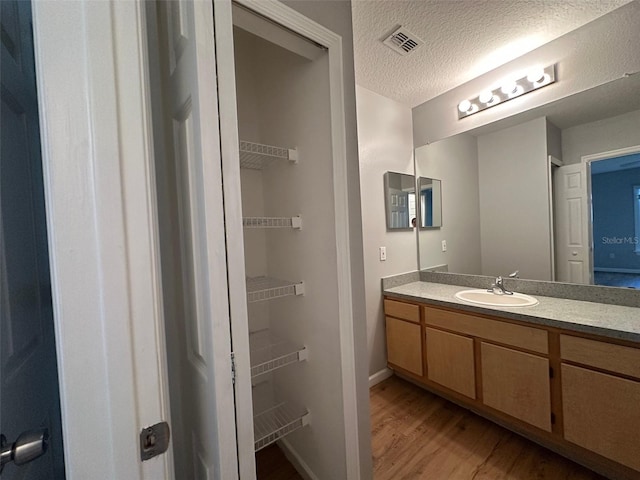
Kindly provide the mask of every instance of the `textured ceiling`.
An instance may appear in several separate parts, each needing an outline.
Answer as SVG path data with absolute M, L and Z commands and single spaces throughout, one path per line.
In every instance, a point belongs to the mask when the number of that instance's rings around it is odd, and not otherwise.
M 359 85 L 411 107 L 418 105 L 528 52 L 625 4 L 631 0 L 352 0 L 356 78 Z M 397 54 L 381 42 L 401 24 L 425 41 L 424 45 L 405 57 Z

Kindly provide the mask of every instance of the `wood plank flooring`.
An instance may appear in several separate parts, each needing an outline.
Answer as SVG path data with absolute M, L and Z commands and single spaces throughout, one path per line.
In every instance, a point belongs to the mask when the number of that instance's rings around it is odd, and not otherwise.
M 397 377 L 393 376 L 372 388 L 370 395 L 371 403 L 372 443 L 375 480 L 427 479 L 434 480 L 598 480 L 605 478 L 587 469 L 466 410 Z
M 277 444 L 273 444 L 256 453 L 256 471 L 258 480 L 302 480 L 302 478 L 280 449 Z

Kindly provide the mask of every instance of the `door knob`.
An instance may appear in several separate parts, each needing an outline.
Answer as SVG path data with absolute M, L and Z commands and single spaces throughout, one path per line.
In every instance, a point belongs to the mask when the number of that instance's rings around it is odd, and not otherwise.
M 0 474 L 4 466 L 12 461 L 19 466 L 23 465 L 43 455 L 47 451 L 49 437 L 47 429 L 43 429 L 24 432 L 20 434 L 14 444 L 7 444 L 5 435 L 0 435 Z

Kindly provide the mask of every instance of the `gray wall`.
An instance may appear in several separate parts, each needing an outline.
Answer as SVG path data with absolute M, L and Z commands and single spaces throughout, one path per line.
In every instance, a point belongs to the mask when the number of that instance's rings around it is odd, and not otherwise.
M 614 117 L 562 130 L 562 158 L 565 164 L 580 163 L 582 156 L 610 151 L 618 149 L 640 145 L 640 110 Z
M 480 249 L 480 220 L 478 174 L 478 154 L 476 137 L 466 134 L 462 134 L 416 149 L 416 175 L 442 180 L 442 227 L 434 229 L 420 229 L 419 236 L 420 268 L 424 269 L 445 264 L 451 272 L 474 274 L 481 274 Z M 447 252 L 442 252 L 441 243 L 444 239 L 447 243 Z
M 362 214 L 364 237 L 365 278 L 368 344 L 369 375 L 373 375 L 386 369 L 386 361 L 385 326 L 382 306 L 381 277 L 417 270 L 416 239 L 414 230 L 387 231 L 385 217 L 385 208 L 383 178 L 384 172 L 391 171 L 413 175 L 413 146 L 411 130 L 411 110 L 406 106 L 361 87 L 356 86 L 359 142 Z M 379 261 L 379 249 L 382 245 L 387 247 L 387 261 Z
M 421 146 L 495 121 L 622 77 L 625 73 L 640 71 L 640 55 L 636 52 L 640 41 L 640 2 L 634 1 L 590 23 L 463 85 L 453 88 L 447 92 L 414 108 L 414 146 Z M 557 83 L 552 86 L 486 111 L 459 121 L 457 117 L 457 105 L 462 99 L 471 98 L 489 86 L 499 85 L 501 80 L 518 71 L 525 71 L 533 65 L 546 65 L 557 64 Z
M 481 224 L 481 248 L 482 274 L 487 275 L 504 275 L 519 269 L 522 278 L 551 281 L 552 273 L 547 150 L 547 120 L 543 117 L 510 128 L 478 137 L 479 189 Z

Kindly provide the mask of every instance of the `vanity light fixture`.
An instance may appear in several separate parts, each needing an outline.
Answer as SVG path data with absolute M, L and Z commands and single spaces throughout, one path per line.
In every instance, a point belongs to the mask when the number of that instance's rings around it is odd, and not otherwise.
M 555 74 L 555 65 L 551 65 L 545 68 L 534 68 L 524 77 L 514 80 L 508 80 L 502 85 L 492 89 L 485 90 L 476 97 L 461 101 L 458 105 L 458 118 L 461 119 L 514 98 L 546 86 L 556 81 Z

